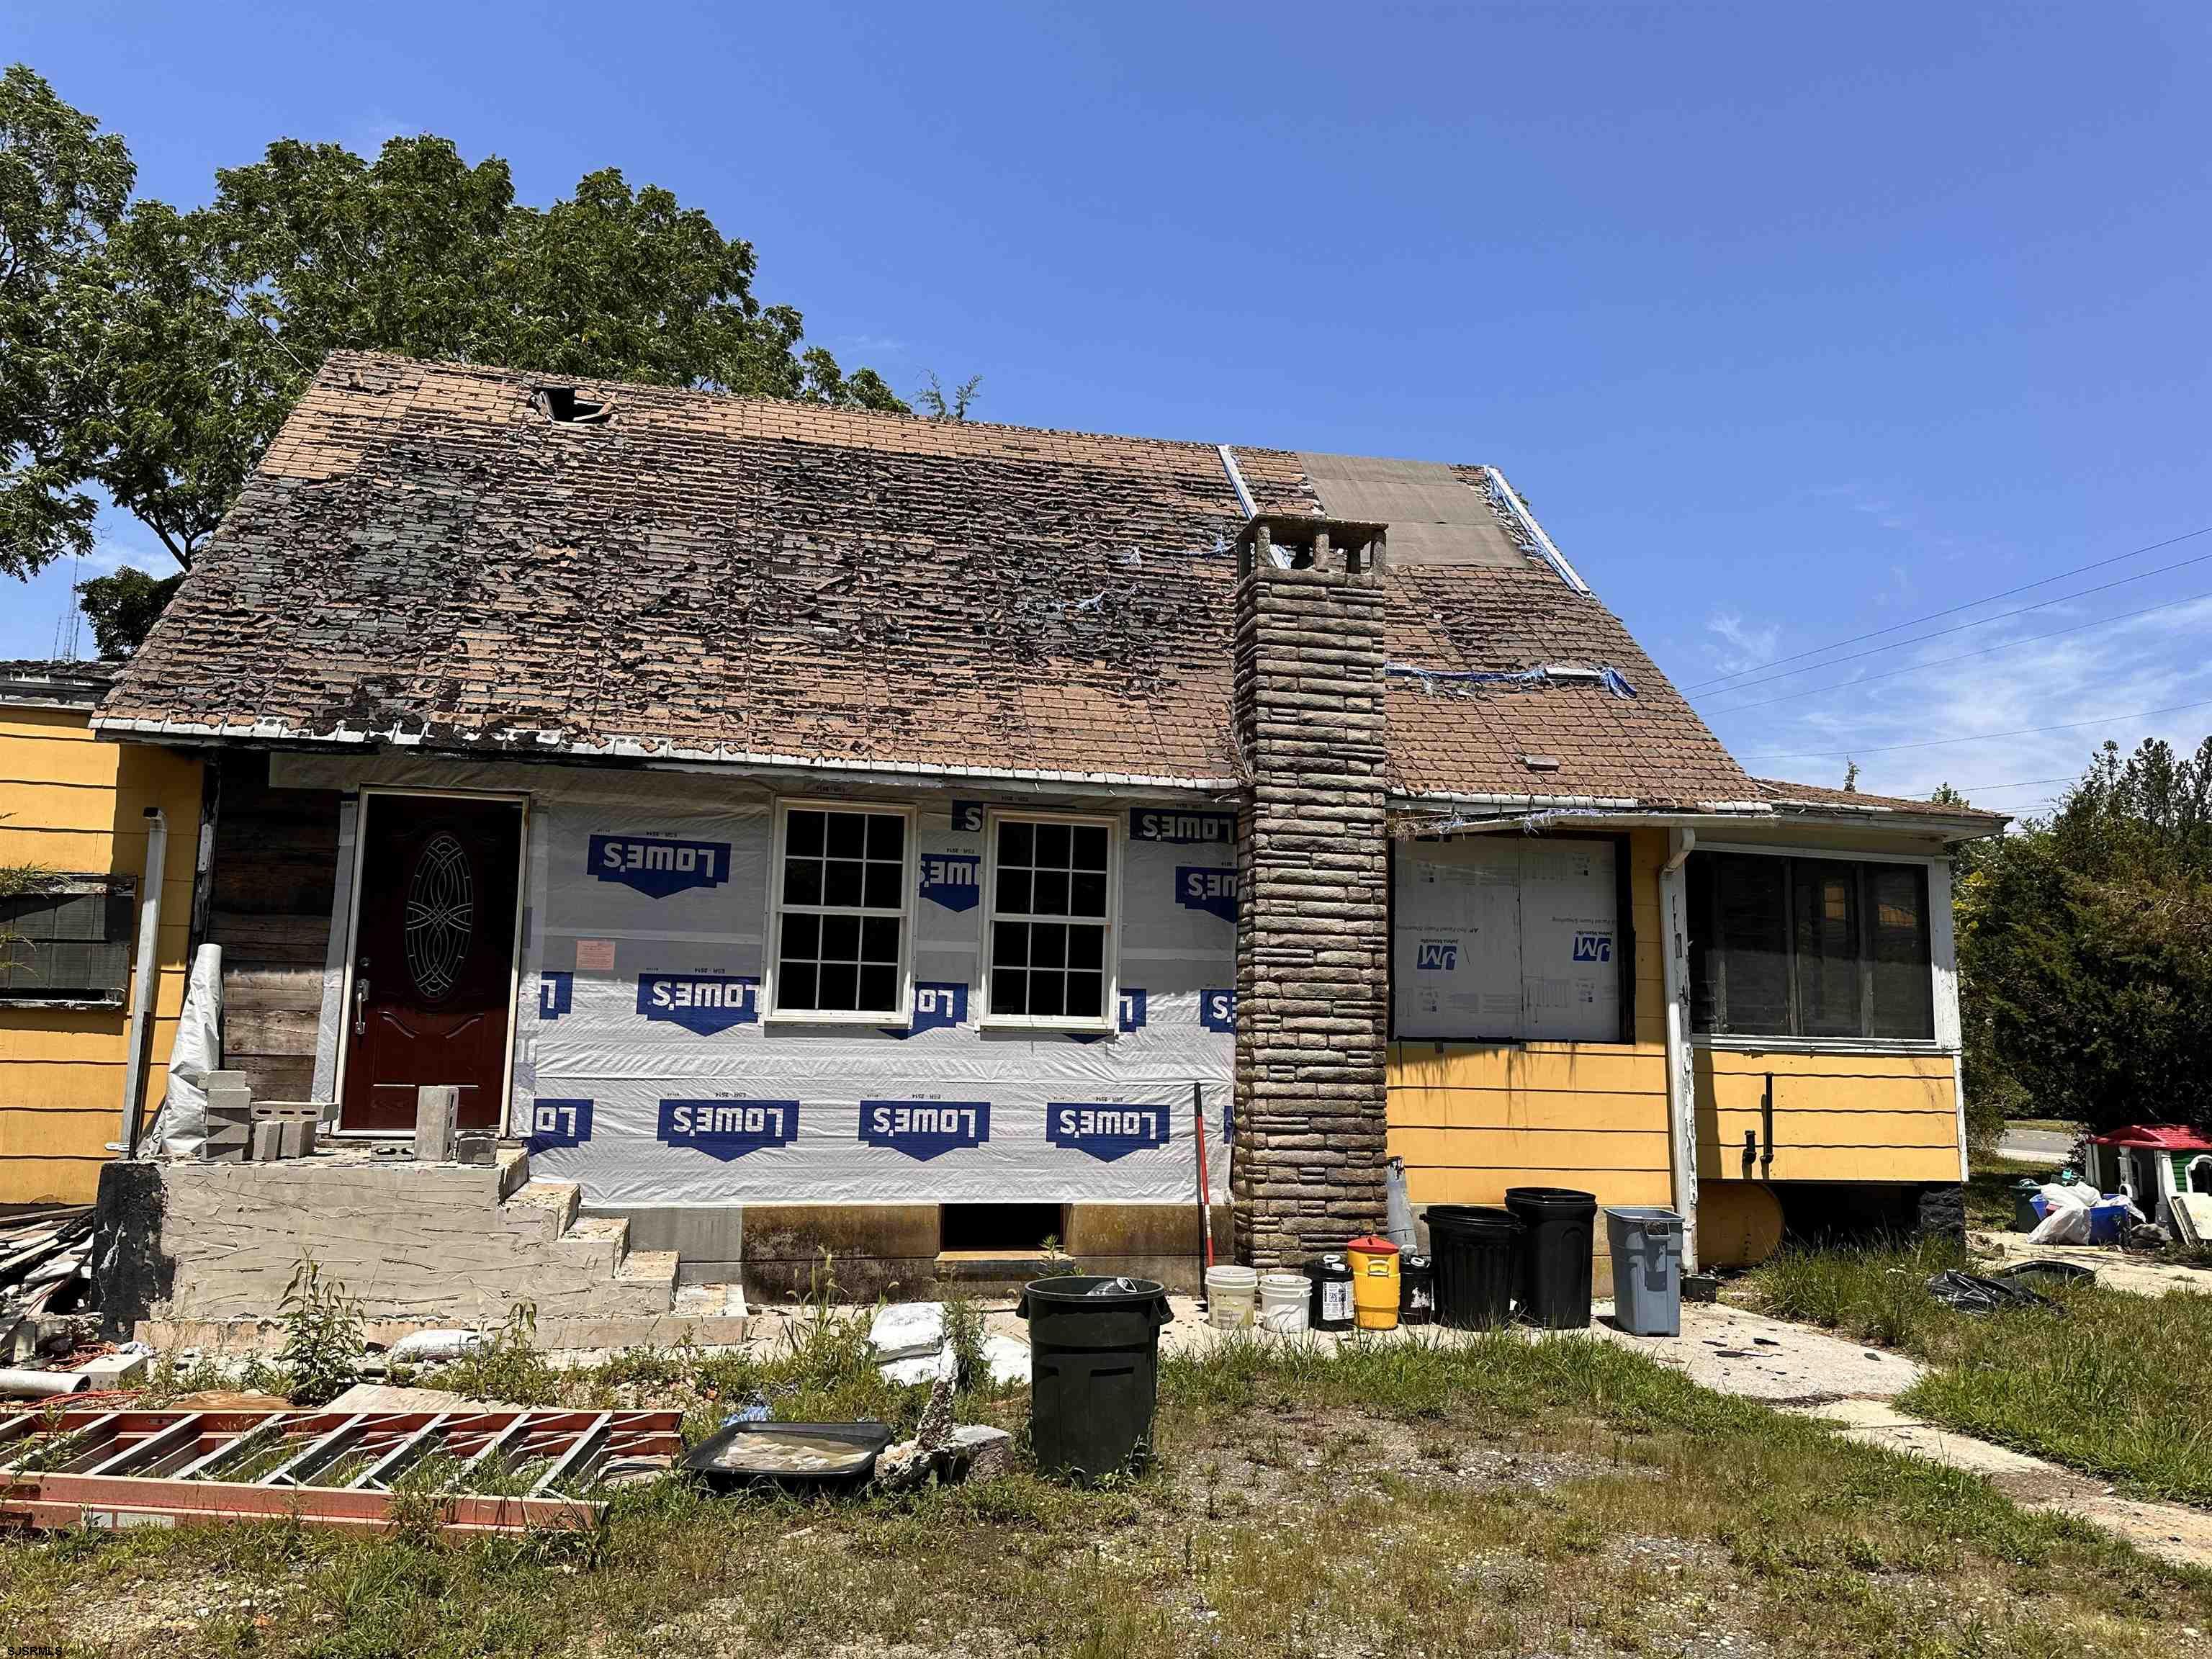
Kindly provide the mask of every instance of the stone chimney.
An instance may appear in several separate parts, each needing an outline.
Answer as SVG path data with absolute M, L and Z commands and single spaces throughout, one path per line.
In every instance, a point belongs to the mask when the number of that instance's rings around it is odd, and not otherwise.
M 1237 1254 L 1255 1267 L 1289 1266 L 1385 1224 L 1385 1079 L 1389 969 L 1382 564 L 1385 526 L 1286 516 L 1255 517 L 1240 538 L 1235 623 L 1234 731 L 1249 780 L 1240 841 L 1234 1183 Z

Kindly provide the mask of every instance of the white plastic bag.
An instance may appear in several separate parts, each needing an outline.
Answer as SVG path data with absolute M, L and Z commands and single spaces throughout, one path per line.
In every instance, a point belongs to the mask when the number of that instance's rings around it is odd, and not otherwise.
M 2090 1208 L 2098 1196 L 2084 1186 L 2069 1186 L 2054 1183 L 2044 1186 L 2040 1190 L 2047 1207 L 2044 1219 L 2030 1234 L 2027 1241 L 2029 1244 L 2087 1243 L 2090 1238 Z
M 137 1156 L 196 1158 L 200 1155 L 207 1136 L 207 1097 L 202 1086 L 208 1073 L 221 1068 L 220 1035 L 222 995 L 222 946 L 206 943 L 197 951 L 174 1032 L 163 1103 L 137 1150 Z

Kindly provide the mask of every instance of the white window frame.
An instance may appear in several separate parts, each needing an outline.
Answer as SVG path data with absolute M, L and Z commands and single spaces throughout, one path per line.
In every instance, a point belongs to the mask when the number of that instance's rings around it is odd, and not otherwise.
M 864 800 L 780 798 L 775 803 L 768 899 L 768 929 L 763 952 L 763 1021 L 786 1025 L 862 1025 L 882 1028 L 910 1029 L 915 994 L 913 960 L 918 863 L 915 836 L 918 815 L 914 805 Z M 900 888 L 899 1006 L 892 1010 L 833 1011 L 780 1008 L 778 987 L 787 820 L 793 810 L 898 817 L 903 821 Z M 847 907 L 798 907 L 807 914 L 854 914 Z M 889 910 L 861 908 L 857 915 L 887 917 Z
M 1928 920 L 1934 1020 L 1932 1038 L 1788 1036 L 1697 1032 L 1691 1035 L 1692 1048 L 1735 1052 L 1817 1054 L 1852 1053 L 1928 1056 L 1959 1054 L 1960 1048 L 1950 859 L 1947 854 L 1846 849 L 1813 844 L 1725 842 L 1698 840 L 1696 851 L 1850 862 L 1920 865 L 1927 870 Z M 1961 1147 L 1964 1144 L 1963 1103 L 1960 1104 Z
M 985 853 L 979 957 L 980 1026 L 986 1030 L 1059 1031 L 1113 1034 L 1119 1030 L 1118 948 L 1120 930 L 1120 888 L 1122 856 L 1121 816 L 1094 813 L 991 808 L 985 814 Z M 1102 963 L 1104 979 L 1101 1016 L 1091 1019 L 1060 1016 L 994 1015 L 991 981 L 998 872 L 999 826 L 1006 821 L 1101 827 L 1106 831 L 1108 849 L 1107 882 Z M 1089 921 L 1080 917 L 1036 917 L 1024 912 L 1025 918 L 1047 921 Z

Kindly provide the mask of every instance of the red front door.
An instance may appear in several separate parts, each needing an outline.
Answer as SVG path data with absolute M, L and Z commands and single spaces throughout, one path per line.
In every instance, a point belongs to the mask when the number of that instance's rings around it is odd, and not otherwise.
M 345 1131 L 412 1132 L 418 1087 L 451 1085 L 459 1088 L 457 1122 L 463 1127 L 495 1127 L 503 1097 L 513 996 L 521 808 L 514 803 L 447 797 L 371 794 L 363 798 L 360 830 L 362 844 L 341 1124 Z

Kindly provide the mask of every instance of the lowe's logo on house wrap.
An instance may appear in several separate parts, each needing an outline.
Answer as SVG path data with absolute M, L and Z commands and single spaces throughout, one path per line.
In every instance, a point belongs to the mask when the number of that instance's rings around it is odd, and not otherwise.
M 1132 808 L 1130 813 L 1130 837 L 1134 841 L 1177 844 L 1206 844 L 1233 845 L 1237 839 L 1237 816 L 1232 813 L 1182 811 L 1161 809 Z
M 925 854 L 919 857 L 921 896 L 954 912 L 973 909 L 980 901 L 979 854 Z
M 951 1151 L 981 1146 L 989 1139 L 989 1105 L 988 1102 L 861 1101 L 860 1137 L 868 1146 L 894 1150 L 918 1161 L 927 1161 Z
M 1607 963 L 1612 961 L 1612 939 L 1609 934 L 1600 933 L 1578 933 L 1573 938 L 1571 960 L 1577 963 Z
M 1148 993 L 1144 988 L 1126 988 L 1117 993 L 1117 1030 L 1123 1034 L 1144 1029 L 1148 1020 Z M 1106 1034 L 1101 1032 L 1066 1032 L 1070 1041 L 1085 1044 L 1103 1041 Z
M 651 897 L 662 898 L 694 888 L 718 886 L 729 879 L 732 844 L 622 836 L 590 836 L 587 862 L 590 872 L 599 881 L 622 884 Z
M 697 1151 L 726 1162 L 762 1149 L 787 1146 L 796 1132 L 799 1103 L 797 1100 L 671 1099 L 659 1101 L 658 1139 L 668 1145 Z
M 581 1145 L 592 1139 L 594 1102 L 588 1098 L 558 1098 L 538 1097 L 531 1107 L 531 1127 L 527 1139 L 528 1150 L 532 1153 Z
M 955 799 L 951 805 L 951 829 L 957 834 L 981 834 L 985 827 L 986 802 Z
M 1233 988 L 1202 989 L 1200 994 L 1200 1014 L 1202 1027 L 1209 1031 L 1233 1033 L 1236 1028 L 1237 991 Z
M 538 992 L 538 1016 L 542 1022 L 556 1020 L 570 1012 L 573 1006 L 573 972 L 555 970 L 540 973 Z
M 930 1030 L 958 1027 L 968 1019 L 969 987 L 963 983 L 916 981 L 911 1023 L 907 1028 L 879 1028 L 891 1036 L 903 1038 Z
M 1419 939 L 1417 944 L 1417 970 L 1454 972 L 1458 969 L 1459 941 L 1446 939 Z
M 1170 1137 L 1169 1112 L 1165 1107 L 1112 1103 L 1053 1103 L 1048 1108 L 1048 1138 L 1053 1145 L 1083 1152 L 1102 1162 L 1115 1162 L 1133 1153 L 1164 1146 Z
M 758 1019 L 757 977 L 653 974 L 639 975 L 635 1011 L 650 1020 L 675 1024 L 696 1033 L 710 1036 Z
M 1184 908 L 1204 911 L 1233 922 L 1237 919 L 1239 874 L 1236 869 L 1199 866 L 1178 866 L 1176 872 L 1177 903 Z

